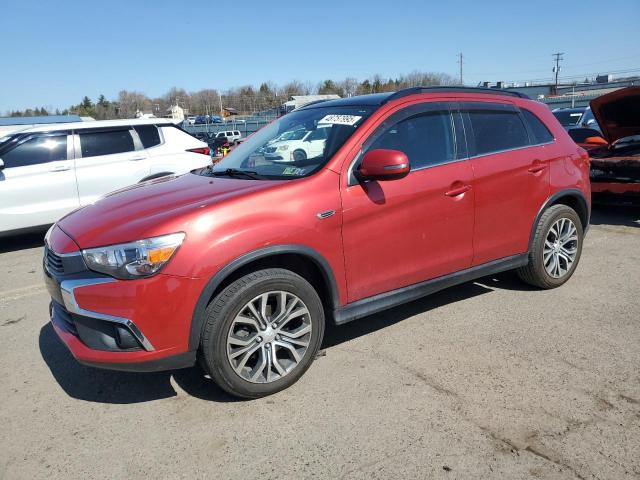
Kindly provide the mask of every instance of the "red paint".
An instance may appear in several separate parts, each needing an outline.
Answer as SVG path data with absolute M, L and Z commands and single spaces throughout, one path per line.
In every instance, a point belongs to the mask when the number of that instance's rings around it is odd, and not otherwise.
M 255 250 L 272 245 L 297 244 L 313 249 L 327 261 L 335 279 L 340 305 L 514 254 L 526 253 L 533 223 L 544 202 L 559 190 L 578 189 L 589 199 L 588 163 L 583 150 L 577 147 L 544 105 L 518 98 L 480 94 L 447 92 L 411 95 L 380 106 L 319 172 L 309 177 L 288 181 L 259 181 L 186 175 L 126 189 L 64 218 L 58 225 L 82 248 L 119 243 L 175 232 L 186 232 L 186 240 L 161 274 L 147 279 L 114 282 L 76 289 L 78 304 L 85 309 L 132 319 L 157 350 L 150 352 L 105 352 L 88 350 L 77 338 L 58 330 L 58 334 L 77 358 L 95 362 L 134 362 L 155 359 L 186 351 L 192 316 L 198 299 L 210 278 L 235 259 Z M 413 171 L 401 179 L 348 184 L 348 170 L 366 138 L 392 113 L 419 102 L 468 101 L 510 103 L 535 112 L 554 134 L 556 142 Z M 62 254 L 78 248 L 68 236 L 55 228 L 51 236 L 51 247 Z M 337 214 L 320 220 L 317 213 L 334 210 Z M 373 164 L 387 165 L 380 157 Z M 404 160 L 396 155 L 391 163 Z
M 382 180 L 393 177 L 398 177 L 406 176 L 410 171 L 410 166 L 409 161 L 405 153 L 397 150 L 379 149 L 375 149 L 367 152 L 364 156 L 359 171 L 361 178 L 376 180 Z

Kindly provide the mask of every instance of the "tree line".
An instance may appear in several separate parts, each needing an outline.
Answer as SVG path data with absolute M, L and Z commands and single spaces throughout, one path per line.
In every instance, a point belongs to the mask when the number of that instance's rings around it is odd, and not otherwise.
M 137 112 L 152 113 L 158 117 L 164 116 L 172 105 L 180 105 L 188 115 L 220 114 L 221 107 L 234 109 L 241 114 L 251 114 L 274 110 L 295 95 L 326 94 L 336 94 L 342 97 L 390 91 L 415 86 L 452 85 L 457 83 L 453 77 L 444 73 L 415 71 L 395 78 L 384 78 L 379 75 L 360 81 L 350 77 L 340 80 L 327 79 L 315 85 L 309 82 L 292 81 L 283 85 L 277 85 L 271 82 L 263 82 L 256 88 L 252 84 L 220 91 L 215 89 L 205 89 L 194 92 L 188 92 L 182 88 L 174 87 L 160 97 L 152 98 L 141 92 L 125 90 L 120 91 L 116 99 L 108 100 L 101 94 L 95 102 L 85 95 L 80 103 L 61 110 L 50 111 L 43 107 L 30 108 L 7 112 L 7 116 L 30 116 L 56 114 L 73 114 L 92 117 L 98 119 L 133 118 Z

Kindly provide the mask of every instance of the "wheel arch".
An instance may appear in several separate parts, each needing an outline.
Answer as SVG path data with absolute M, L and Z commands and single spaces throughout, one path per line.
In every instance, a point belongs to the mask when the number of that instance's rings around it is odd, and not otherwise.
M 587 231 L 589 225 L 590 215 L 590 208 L 589 203 L 586 199 L 582 191 L 575 189 L 560 190 L 548 198 L 542 206 L 535 218 L 531 228 L 530 237 L 528 247 L 529 251 L 532 250 L 535 232 L 539 221 L 544 212 L 549 208 L 555 205 L 562 204 L 568 206 L 576 211 L 581 221 L 583 232 Z
M 333 271 L 325 258 L 318 252 L 303 245 L 277 245 L 256 250 L 243 255 L 237 258 L 218 271 L 207 283 L 200 295 L 193 312 L 189 336 L 189 351 L 198 350 L 204 319 L 204 313 L 211 300 L 229 284 L 250 272 L 267 268 L 283 268 L 291 271 L 305 278 L 318 292 L 323 304 L 327 318 L 332 317 L 333 311 L 339 306 L 339 294 Z

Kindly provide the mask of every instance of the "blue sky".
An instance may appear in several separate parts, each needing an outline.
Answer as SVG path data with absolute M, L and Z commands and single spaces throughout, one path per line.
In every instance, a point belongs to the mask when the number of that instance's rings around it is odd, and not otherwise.
M 635 69 L 640 73 L 640 42 L 637 38 L 637 22 L 640 17 L 640 0 L 499 2 L 495 1 L 350 1 L 346 0 L 282 1 L 194 1 L 188 2 L 157 0 L 61 1 L 5 0 L 0 11 L 0 37 L 3 67 L 0 76 L 0 112 L 37 106 L 66 107 L 87 95 L 94 99 L 101 93 L 114 99 L 120 89 L 137 90 L 156 97 L 175 85 L 192 91 L 204 88 L 222 89 L 269 80 L 281 85 L 292 79 L 316 83 L 326 78 L 341 79 L 347 76 L 363 79 L 377 73 L 385 77 L 421 70 L 458 74 L 457 53 L 464 53 L 464 82 L 471 85 L 483 80 L 552 79 L 552 52 L 564 51 L 563 76 Z

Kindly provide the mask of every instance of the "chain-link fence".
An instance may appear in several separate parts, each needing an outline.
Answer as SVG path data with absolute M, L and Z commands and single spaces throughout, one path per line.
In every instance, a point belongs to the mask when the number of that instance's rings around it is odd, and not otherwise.
M 194 135 L 201 136 L 204 134 L 214 135 L 219 132 L 230 131 L 239 131 L 243 138 L 255 132 L 269 123 L 276 119 L 276 117 L 251 117 L 242 119 L 229 119 L 225 122 L 219 123 L 189 124 L 186 120 L 182 126 L 185 130 Z

